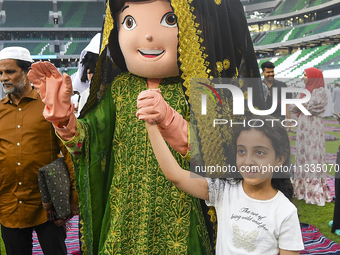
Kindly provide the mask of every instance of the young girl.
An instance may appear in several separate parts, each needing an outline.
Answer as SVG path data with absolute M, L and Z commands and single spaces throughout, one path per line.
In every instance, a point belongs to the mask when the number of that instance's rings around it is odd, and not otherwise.
M 288 170 L 288 159 L 290 155 L 290 148 L 288 136 L 283 126 L 277 121 L 267 121 L 270 117 L 257 117 L 263 121 L 251 125 L 258 126 L 264 123 L 263 127 L 243 127 L 235 132 L 236 164 L 240 174 L 240 178 L 232 179 L 212 179 L 193 176 L 194 174 L 181 168 L 171 154 L 156 125 L 146 123 L 147 128 L 153 149 L 161 168 L 168 180 L 175 184 L 178 188 L 196 197 L 206 200 L 207 205 L 216 207 L 218 226 L 217 235 L 216 254 L 258 254 L 299 254 L 299 251 L 304 249 L 300 227 L 296 208 L 290 200 L 293 194 L 293 188 L 288 175 L 277 169 Z M 276 168 L 275 172 L 268 170 L 269 166 Z

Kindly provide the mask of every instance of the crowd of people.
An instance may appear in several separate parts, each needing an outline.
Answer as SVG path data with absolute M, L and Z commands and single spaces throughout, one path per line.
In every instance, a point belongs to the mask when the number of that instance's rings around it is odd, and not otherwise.
M 103 29 L 82 53 L 79 69 L 75 79 L 60 73 L 54 65 L 48 62 L 33 63 L 29 50 L 19 47 L 8 47 L 0 50 L 0 78 L 5 96 L 0 102 L 0 214 L 1 234 L 7 254 L 32 254 L 32 231 L 36 231 L 44 254 L 66 254 L 66 223 L 73 215 L 80 214 L 81 251 L 87 254 L 298 254 L 304 249 L 297 210 L 293 202 L 293 197 L 321 206 L 332 200 L 327 191 L 326 176 L 321 172 L 311 177 L 307 166 L 326 163 L 323 119 L 329 100 L 321 71 L 313 67 L 306 69 L 304 74 L 305 92 L 297 97 L 302 100 L 310 94 L 310 99 L 303 105 L 310 115 L 306 115 L 299 107 L 281 106 L 281 91 L 288 85 L 275 78 L 274 64 L 268 61 L 262 64 L 262 82 L 240 0 L 225 0 L 204 2 L 188 1 L 185 9 L 177 0 L 133 1 L 135 2 L 109 0 Z M 270 115 L 253 117 L 247 113 L 243 119 L 253 124 L 230 129 L 218 127 L 212 130 L 208 123 L 222 114 L 231 114 L 231 102 L 229 93 L 218 94 L 221 104 L 210 109 L 207 117 L 194 110 L 200 102 L 191 94 L 196 86 L 205 92 L 212 77 L 228 79 L 229 83 L 244 89 L 253 88 L 253 105 L 262 110 L 271 108 L 274 101 L 279 102 L 277 107 Z M 58 193 L 68 192 L 70 213 L 65 217 L 58 217 L 55 203 L 45 204 L 42 200 L 42 190 L 38 181 L 39 170 L 58 158 L 63 158 L 67 167 L 68 190 L 63 184 L 58 185 Z M 237 166 L 238 173 L 229 178 L 195 175 L 189 171 L 192 165 L 210 165 L 215 161 Z M 264 167 L 271 169 L 292 168 L 288 133 L 297 122 L 295 165 L 301 170 L 290 174 L 282 171 L 263 171 Z M 334 111 L 338 111 L 340 88 L 337 84 L 333 91 Z M 340 227 L 334 211 L 333 232 L 340 233 Z M 284 120 L 292 120 L 291 112 L 297 115 L 296 121 L 286 121 L 286 126 L 281 125 Z M 193 78 L 204 79 L 204 86 L 194 82 Z M 286 99 L 293 99 L 293 93 L 286 93 Z M 54 175 L 59 170 L 55 169 L 49 175 Z M 215 134 L 221 139 L 211 139 Z

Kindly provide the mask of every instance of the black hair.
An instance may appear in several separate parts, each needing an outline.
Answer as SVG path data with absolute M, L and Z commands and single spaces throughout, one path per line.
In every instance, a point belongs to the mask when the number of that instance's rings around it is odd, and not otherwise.
M 85 82 L 84 83 L 88 80 L 87 75 L 88 74 L 87 70 L 90 70 L 89 73 L 93 73 L 95 72 L 96 62 L 99 56 L 100 55 L 89 51 L 85 54 L 85 55 L 81 62 L 80 62 L 83 66 L 84 67 L 83 72 L 81 78 L 81 82 Z
M 22 70 L 23 71 L 25 72 L 28 71 L 32 64 L 32 63 L 28 61 L 20 60 L 16 59 L 16 62 L 17 64 Z
M 265 71 L 265 67 L 266 68 L 274 69 L 275 67 L 275 66 L 272 62 L 268 61 L 267 61 L 263 63 L 262 62 L 261 67 L 262 71 Z
M 276 158 L 281 157 L 285 159 L 281 169 L 285 171 L 274 171 L 271 182 L 274 189 L 280 190 L 291 202 L 293 195 L 293 187 L 290 179 L 290 175 L 284 170 L 290 170 L 290 144 L 287 132 L 284 126 L 282 126 L 281 122 L 277 120 L 271 116 L 253 116 L 252 120 L 249 118 L 245 121 L 246 125 L 234 128 L 234 136 L 233 141 L 234 151 L 236 151 L 237 140 L 240 135 L 243 131 L 247 131 L 253 129 L 257 130 L 267 137 L 271 142 L 271 144 L 275 151 Z M 241 181 L 242 177 L 238 178 L 234 178 L 233 182 L 237 183 Z M 234 156 L 236 159 L 236 154 Z

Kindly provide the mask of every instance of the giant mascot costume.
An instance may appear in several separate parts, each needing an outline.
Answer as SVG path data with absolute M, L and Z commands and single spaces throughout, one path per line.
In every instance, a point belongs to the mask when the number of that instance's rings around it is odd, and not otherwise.
M 190 78 L 229 77 L 245 90 L 249 85 L 244 81 L 244 77 L 260 77 L 242 6 L 239 0 L 164 0 L 138 1 L 109 0 L 107 4 L 101 51 L 91 85 L 89 98 L 78 120 L 73 116 L 73 106 L 70 102 L 73 87 L 67 74 L 63 76 L 48 62 L 35 63 L 29 76 L 46 105 L 44 112 L 45 118 L 53 123 L 58 134 L 73 156 L 80 200 L 80 211 L 83 222 L 84 254 L 211 254 L 212 250 L 200 201 L 177 189 L 172 183 L 168 182 L 160 169 L 151 147 L 144 122 L 137 120 L 140 114 L 147 114 L 156 122 L 181 167 L 189 169 L 188 154 L 188 127 L 190 102 Z M 251 86 L 255 89 L 255 105 L 262 106 L 262 84 L 254 82 Z M 203 145 L 209 140 L 202 130 L 197 130 Z M 224 153 L 220 151 L 206 151 L 202 148 L 204 157 L 209 158 L 209 153 Z

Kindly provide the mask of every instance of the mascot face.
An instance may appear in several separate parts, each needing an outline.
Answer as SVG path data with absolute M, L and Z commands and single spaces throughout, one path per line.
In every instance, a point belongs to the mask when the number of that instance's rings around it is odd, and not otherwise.
M 178 40 L 177 36 L 178 32 L 177 24 L 177 20 L 167 0 L 155 0 L 157 1 L 135 2 L 127 2 L 118 14 L 118 34 L 119 42 L 128 70 L 132 73 L 142 77 L 151 78 L 161 78 L 178 76 L 179 72 L 177 64 L 177 48 Z

